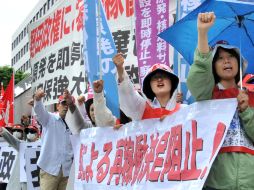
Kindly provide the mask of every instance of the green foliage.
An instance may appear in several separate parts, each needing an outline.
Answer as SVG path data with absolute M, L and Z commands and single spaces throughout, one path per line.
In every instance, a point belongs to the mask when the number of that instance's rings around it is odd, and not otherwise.
M 12 67 L 8 66 L 3 66 L 1 67 L 0 68 L 0 82 L 4 82 L 3 83 L 5 89 L 7 85 L 8 85 L 13 71 Z M 30 74 L 25 73 L 21 71 L 17 71 L 15 74 L 15 84 L 16 84 L 28 76 Z

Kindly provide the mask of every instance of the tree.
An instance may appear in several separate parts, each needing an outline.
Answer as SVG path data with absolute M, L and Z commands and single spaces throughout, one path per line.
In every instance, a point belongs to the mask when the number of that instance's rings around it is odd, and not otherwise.
M 4 82 L 3 83 L 5 89 L 9 82 L 10 81 L 13 70 L 10 66 L 4 66 L 0 67 L 0 82 Z M 16 84 L 28 76 L 30 74 L 25 73 L 21 71 L 17 71 L 15 74 L 15 84 Z

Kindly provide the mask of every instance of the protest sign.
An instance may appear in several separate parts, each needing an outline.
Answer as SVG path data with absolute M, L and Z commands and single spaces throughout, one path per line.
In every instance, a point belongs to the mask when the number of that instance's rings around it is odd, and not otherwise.
M 17 156 L 17 151 L 13 148 L 8 145 L 9 144 L 5 142 L 1 142 L 0 145 L 0 181 L 3 182 L 8 183 L 11 175 L 14 168 L 15 162 L 19 160 L 16 160 Z
M 20 158 L 19 162 L 20 160 L 20 182 L 27 182 L 26 165 L 26 157 L 25 152 L 27 149 L 36 148 L 40 148 L 41 144 L 41 142 L 39 139 L 38 141 L 32 142 L 24 142 L 20 143 L 19 152 Z
M 75 149 L 75 186 L 79 189 L 125 189 L 148 189 L 189 190 L 193 189 L 197 190 L 201 190 L 214 160 L 222 144 L 228 128 L 235 112 L 237 104 L 236 99 L 226 99 L 222 100 L 214 100 L 199 102 L 186 107 L 161 121 L 158 119 L 152 119 L 140 121 L 135 121 L 125 125 L 120 130 L 116 131 L 111 128 L 99 127 L 82 130 L 80 137 L 80 144 Z
M 84 4 L 82 0 L 72 0 L 70 1 L 58 1 L 50 13 L 36 22 L 29 25 L 29 42 L 32 71 L 32 87 L 37 89 L 42 88 L 46 94 L 44 99 L 46 104 L 51 104 L 57 102 L 58 96 L 63 94 L 64 89 L 68 88 L 75 97 L 85 91 L 85 79 L 83 55 L 83 45 L 82 40 L 83 30 L 83 26 Z
M 40 169 L 37 165 L 37 161 L 39 157 L 40 153 L 40 148 L 27 148 L 25 151 L 25 159 L 26 167 L 27 185 L 27 189 L 30 190 L 39 190 L 40 188 L 39 177 L 39 173 Z

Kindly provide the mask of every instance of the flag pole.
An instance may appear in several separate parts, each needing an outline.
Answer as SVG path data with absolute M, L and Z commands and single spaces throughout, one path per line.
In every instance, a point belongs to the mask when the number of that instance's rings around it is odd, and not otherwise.
M 97 8 L 98 16 L 98 50 L 99 56 L 98 54 L 99 58 L 99 78 L 102 79 L 102 70 L 101 55 L 101 7 L 100 9 L 101 4 L 100 0 L 98 0 Z
M 178 92 L 181 93 L 181 63 L 180 54 L 178 51 L 177 55 L 178 65 L 178 75 L 179 79 Z M 180 19 L 180 9 L 181 11 L 180 7 L 181 5 L 180 0 L 177 0 L 177 12 L 176 17 L 177 15 L 177 21 L 181 20 Z
M 242 47 L 241 42 L 241 33 L 240 35 L 240 89 L 243 90 L 243 65 L 242 60 L 243 62 L 242 57 L 242 49 L 241 45 Z

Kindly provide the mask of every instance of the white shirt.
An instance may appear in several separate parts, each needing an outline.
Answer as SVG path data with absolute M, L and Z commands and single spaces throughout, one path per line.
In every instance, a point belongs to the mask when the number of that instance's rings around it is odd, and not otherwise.
M 135 90 L 134 86 L 130 80 L 125 70 L 124 73 L 124 79 L 118 86 L 118 92 L 119 96 L 120 108 L 125 114 L 125 115 L 129 117 L 133 120 L 141 120 L 143 116 L 147 101 L 149 104 L 150 102 L 151 107 L 156 108 L 161 108 L 161 106 L 159 102 L 155 97 L 152 103 L 147 99 L 143 97 Z M 168 102 L 166 106 L 167 111 L 168 110 L 172 110 L 175 108 L 176 104 L 176 97 L 177 91 L 175 90 L 172 96 Z M 181 104 L 181 107 L 185 107 L 185 106 Z
M 117 119 L 108 108 L 106 105 L 106 100 L 104 96 L 103 92 L 99 93 L 94 93 L 94 97 L 93 101 L 94 107 L 95 120 L 96 125 L 101 127 L 108 126 L 114 126 L 116 123 L 116 119 Z
M 34 109 L 37 115 L 37 120 L 41 123 L 43 128 L 42 131 L 42 135 L 41 139 L 42 143 L 40 155 L 37 164 L 41 169 L 50 174 L 56 176 L 58 175 L 62 165 L 63 176 L 69 176 L 71 166 L 73 157 L 73 152 L 71 144 L 70 137 L 71 133 L 69 129 L 66 129 L 66 126 L 63 121 L 58 114 L 50 113 L 46 111 L 44 106 L 41 99 L 41 101 L 35 101 L 35 105 Z

